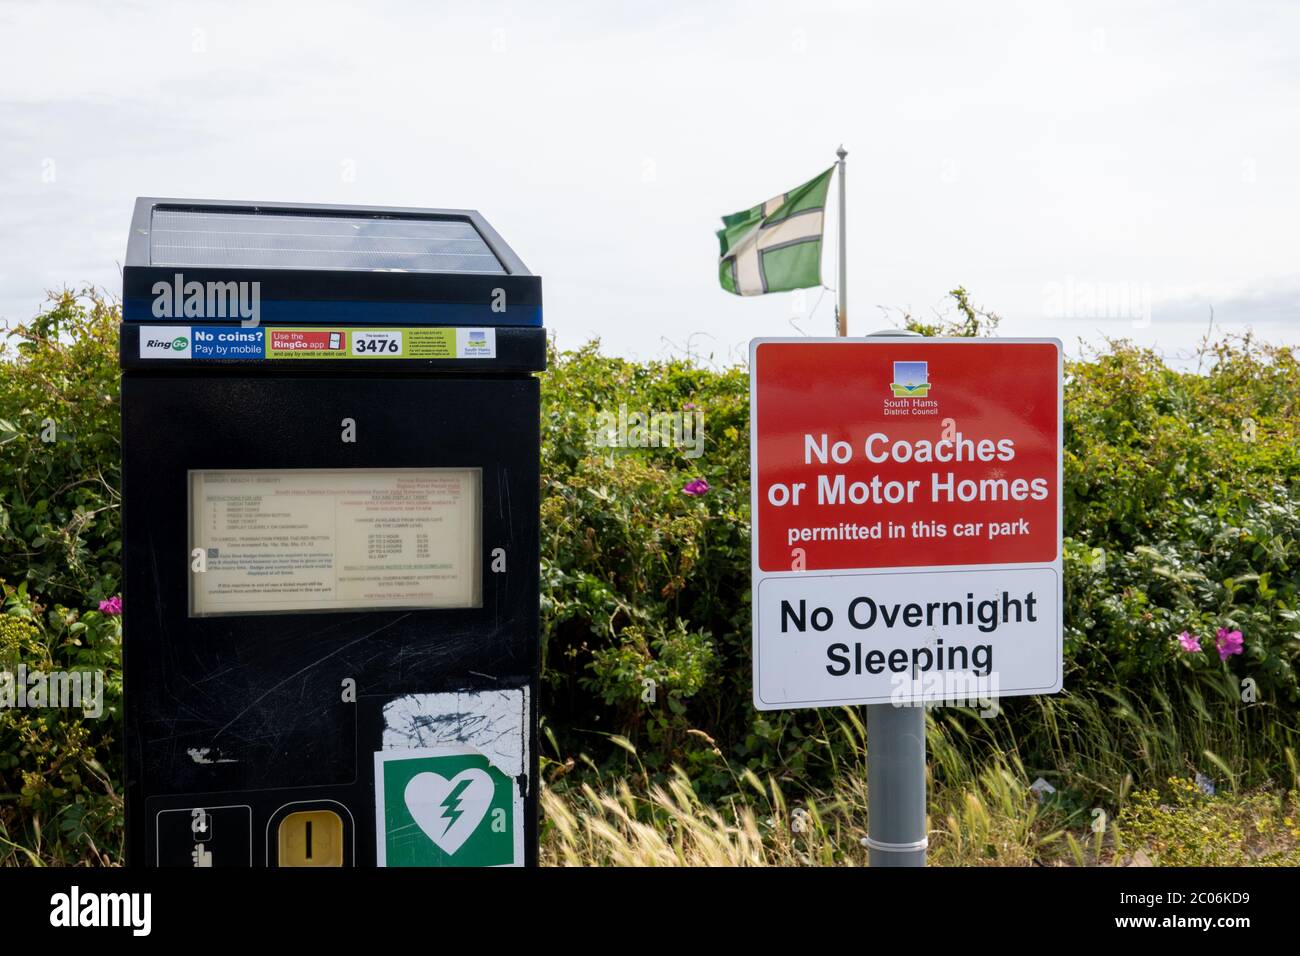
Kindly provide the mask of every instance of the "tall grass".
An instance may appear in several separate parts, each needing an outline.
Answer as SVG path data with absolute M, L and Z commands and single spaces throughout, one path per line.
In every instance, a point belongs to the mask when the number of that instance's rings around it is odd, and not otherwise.
M 1185 800 L 1187 790 L 1214 801 L 1213 813 L 1245 819 L 1292 854 L 1300 851 L 1300 827 L 1276 807 L 1293 807 L 1300 782 L 1295 730 L 1267 705 L 1242 702 L 1233 683 L 1212 679 L 1186 685 L 1176 698 L 1159 689 L 1148 702 L 1113 692 L 1062 695 L 1004 702 L 1022 712 L 986 718 L 964 708 L 935 708 L 927 714 L 930 864 L 991 866 L 1120 864 L 1153 858 L 1213 860 L 1212 848 L 1187 848 L 1185 834 L 1211 830 L 1188 822 L 1197 807 L 1170 808 L 1151 795 L 1177 780 L 1171 800 Z M 867 857 L 866 728 L 860 711 L 846 707 L 827 716 L 827 759 L 833 761 L 830 786 L 810 788 L 794 777 L 761 779 L 749 769 L 734 770 L 735 793 L 711 805 L 702 802 L 683 770 L 657 782 L 641 767 L 632 743 L 619 738 L 636 772 L 610 775 L 589 762 L 586 781 L 570 784 L 563 777 L 543 791 L 543 862 L 559 865 L 674 865 L 749 866 L 866 865 Z M 1164 835 L 1173 820 L 1182 843 L 1170 846 Z M 1118 820 L 1133 820 L 1129 843 Z M 1030 789 L 1040 777 L 1051 789 Z M 1242 862 L 1223 850 L 1224 862 Z

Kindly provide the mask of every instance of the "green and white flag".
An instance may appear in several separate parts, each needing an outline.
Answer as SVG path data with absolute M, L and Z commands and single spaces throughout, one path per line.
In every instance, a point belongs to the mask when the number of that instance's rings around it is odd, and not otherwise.
M 833 166 L 805 184 L 750 209 L 723 217 L 724 227 L 717 233 L 721 246 L 719 276 L 723 289 L 734 294 L 747 296 L 821 286 L 821 251 L 826 199 Z

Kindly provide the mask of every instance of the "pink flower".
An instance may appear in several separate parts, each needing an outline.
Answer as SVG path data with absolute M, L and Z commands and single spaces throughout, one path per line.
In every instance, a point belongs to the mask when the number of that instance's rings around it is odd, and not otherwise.
M 122 602 L 120 596 L 115 595 L 109 599 L 105 600 L 99 602 L 99 611 L 104 614 L 113 616 L 122 614 Z
M 694 402 L 688 402 L 683 406 L 684 410 L 691 411 L 696 410 L 697 406 Z
M 683 487 L 683 491 L 686 495 L 696 497 L 705 495 L 711 489 L 709 483 L 704 479 L 698 478 L 690 481 Z
M 1239 631 L 1230 631 L 1225 628 L 1220 628 L 1217 632 L 1216 646 L 1221 660 L 1226 661 L 1229 656 L 1242 654 L 1244 649 L 1243 634 Z
M 1179 635 L 1178 639 L 1181 646 L 1184 651 L 1190 653 L 1200 653 L 1202 650 L 1200 639 L 1185 631 Z

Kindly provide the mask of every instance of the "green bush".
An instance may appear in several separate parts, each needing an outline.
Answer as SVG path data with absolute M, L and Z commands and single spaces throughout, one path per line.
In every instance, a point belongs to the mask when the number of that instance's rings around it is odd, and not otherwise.
M 1117 723 L 1159 699 L 1206 733 L 1179 740 L 1239 748 L 1232 772 L 1277 770 L 1293 740 L 1298 697 L 1297 549 L 1300 545 L 1300 423 L 1292 352 L 1246 339 L 1221 342 L 1206 351 L 1202 374 L 1171 371 L 1153 353 L 1122 343 L 1067 367 L 1065 442 L 1066 687 L 1077 703 L 1075 718 Z M 709 372 L 681 361 L 637 364 L 598 355 L 594 345 L 553 358 L 544 380 L 543 575 L 548 719 L 571 747 L 593 746 L 572 732 L 600 729 L 630 736 L 647 767 L 663 770 L 672 762 L 708 763 L 712 745 L 684 729 L 700 728 L 743 764 L 796 778 L 830 762 L 818 717 L 808 713 L 756 714 L 749 705 L 747 377 L 740 370 Z M 691 403 L 705 411 L 705 456 L 693 461 L 677 449 L 607 449 L 592 447 L 598 414 L 611 409 L 675 411 Z M 1030 767 L 1051 773 L 1063 762 L 1061 747 L 1039 732 L 1044 710 L 1030 701 L 1007 701 L 1008 720 L 968 722 L 963 731 L 1023 750 Z M 978 332 L 996 323 L 971 309 L 960 288 L 954 292 L 964 322 L 925 328 L 930 333 Z M 1117 727 L 1113 738 L 1130 749 L 1118 755 L 1137 771 L 1151 741 Z M 1213 639 L 1219 627 L 1244 633 L 1244 653 L 1221 662 Z M 688 655 L 706 679 L 675 672 L 686 639 L 713 651 Z M 637 680 L 649 677 L 668 690 L 668 703 L 639 700 Z M 682 494 L 687 480 L 706 477 L 712 490 L 698 499 Z M 1184 630 L 1202 638 L 1203 652 L 1187 653 L 1176 639 Z M 697 769 L 696 785 L 707 786 L 711 776 Z
M 17 675 L 20 664 L 29 672 L 78 671 L 103 675 L 103 712 L 88 718 L 82 710 L 53 708 L 0 709 L 0 861 L 67 863 L 119 860 L 122 842 L 120 617 L 98 611 L 99 603 L 117 593 L 120 577 L 118 376 L 116 364 L 118 310 L 92 293 L 52 295 L 51 306 L 28 325 L 16 328 L 0 350 L 0 653 L 0 671 Z
M 117 592 L 120 580 L 120 456 L 117 351 L 118 309 L 90 292 L 51 295 L 52 306 L 27 325 L 17 327 L 0 349 L 0 578 L 14 584 L 27 580 L 34 594 L 71 604 L 93 606 Z
M 1300 701 L 1295 665 L 1297 654 L 1297 558 L 1300 554 L 1300 405 L 1295 385 L 1298 369 L 1291 351 L 1245 340 L 1218 343 L 1208 354 L 1209 374 L 1180 374 L 1165 367 L 1153 353 L 1121 345 L 1089 362 L 1070 363 L 1066 410 L 1067 635 L 1070 661 L 1069 685 L 1130 687 L 1178 681 L 1186 672 L 1222 669 L 1209 641 L 1203 654 L 1186 654 L 1172 638 L 1183 631 L 1206 639 L 1223 627 L 1245 634 L 1245 654 L 1230 661 L 1233 674 L 1254 679 L 1263 698 L 1294 705 Z
M 1065 439 L 1066 693 L 1056 698 L 1009 700 L 997 720 L 946 710 L 932 731 L 973 757 L 935 762 L 935 779 L 985 753 L 1014 754 L 1028 775 L 1053 780 L 1063 812 L 1082 813 L 1096 800 L 1119 809 L 1131 785 L 1204 770 L 1234 788 L 1285 778 L 1297 744 L 1300 563 L 1300 423 L 1294 354 L 1244 337 L 1207 347 L 1199 372 L 1172 371 L 1152 353 L 1121 342 L 1067 365 Z M 635 757 L 647 778 L 665 780 L 679 763 L 706 799 L 736 793 L 736 765 L 797 787 L 817 787 L 857 760 L 855 736 L 835 731 L 839 715 L 809 710 L 759 714 L 750 705 L 748 378 L 744 369 L 714 370 L 682 360 L 637 363 L 601 355 L 595 343 L 551 356 L 543 381 L 541 562 L 544 722 L 558 757 L 584 752 L 610 770 Z M 96 722 L 53 710 L 0 714 L 0 849 L 36 846 L 45 861 L 115 857 L 120 845 L 120 688 L 118 619 L 96 610 L 120 586 L 117 310 L 93 295 L 63 292 L 33 322 L 14 331 L 0 356 L 0 562 L 7 655 L 42 667 L 98 667 L 107 671 L 106 716 Z M 622 405 L 630 412 L 704 413 L 703 455 L 678 447 L 606 447 L 596 438 Z M 997 323 L 956 289 L 957 322 L 933 322 L 924 332 L 986 335 Z M 1220 628 L 1242 632 L 1245 652 L 1220 660 L 1213 637 Z M 1201 640 L 1201 653 L 1183 651 L 1177 636 L 1186 630 Z M 688 484 L 702 480 L 709 490 L 691 495 Z
M 1300 794 L 1257 792 L 1231 799 L 1209 794 L 1192 779 L 1170 778 L 1164 788 L 1138 791 L 1118 819 L 1118 829 L 1126 850 L 1141 850 L 1153 864 L 1165 866 L 1300 866 Z

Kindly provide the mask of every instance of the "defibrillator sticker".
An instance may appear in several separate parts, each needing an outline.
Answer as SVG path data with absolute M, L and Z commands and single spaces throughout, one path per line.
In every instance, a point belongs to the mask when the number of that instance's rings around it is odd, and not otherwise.
M 528 688 L 407 695 L 384 706 L 383 750 L 375 753 L 376 838 L 378 866 L 521 866 L 524 862 L 524 818 L 529 762 Z
M 490 762 L 487 756 L 472 748 L 450 746 L 376 752 L 375 757 L 377 865 L 395 867 L 472 866 L 506 866 L 522 864 L 522 802 L 516 798 L 517 783 Z

